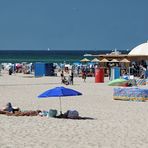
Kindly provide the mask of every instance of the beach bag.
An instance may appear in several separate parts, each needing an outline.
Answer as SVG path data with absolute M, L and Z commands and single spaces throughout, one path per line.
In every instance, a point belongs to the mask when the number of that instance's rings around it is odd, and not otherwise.
M 79 115 L 78 111 L 74 110 L 68 110 L 68 114 L 67 117 L 73 119 L 75 119 L 79 117 Z
M 44 111 L 46 110 L 42 111 L 42 116 L 47 116 L 48 115 L 48 111 Z
M 56 117 L 57 113 L 57 110 L 53 109 L 50 109 L 48 113 L 48 117 Z

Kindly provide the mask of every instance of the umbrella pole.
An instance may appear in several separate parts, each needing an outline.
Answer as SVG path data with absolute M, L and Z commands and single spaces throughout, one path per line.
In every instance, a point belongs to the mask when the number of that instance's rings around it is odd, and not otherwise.
M 60 114 L 62 114 L 62 110 L 61 101 L 61 97 L 59 97 L 60 103 Z

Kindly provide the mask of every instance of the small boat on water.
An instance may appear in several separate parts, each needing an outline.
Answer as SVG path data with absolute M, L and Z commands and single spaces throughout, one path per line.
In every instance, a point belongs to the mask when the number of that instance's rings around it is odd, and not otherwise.
M 92 56 L 92 54 L 85 54 L 82 56 Z
M 114 50 L 110 53 L 106 55 L 121 55 L 121 52 L 117 51 L 117 49 Z

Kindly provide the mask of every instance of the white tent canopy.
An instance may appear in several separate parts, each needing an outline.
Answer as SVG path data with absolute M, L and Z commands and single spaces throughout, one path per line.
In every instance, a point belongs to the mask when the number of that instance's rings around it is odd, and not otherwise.
M 128 55 L 148 55 L 148 42 L 146 43 L 144 43 L 139 45 L 131 50 Z
M 90 62 L 99 62 L 100 60 L 96 58 L 95 58 Z
M 89 62 L 90 60 L 86 58 L 81 59 L 83 60 L 79 60 L 82 62 Z
M 130 63 L 130 61 L 125 58 L 120 61 L 122 63 Z
M 106 62 L 110 62 L 105 58 L 103 59 L 99 62 L 105 63 Z
M 120 62 L 116 59 L 113 59 L 109 62 Z

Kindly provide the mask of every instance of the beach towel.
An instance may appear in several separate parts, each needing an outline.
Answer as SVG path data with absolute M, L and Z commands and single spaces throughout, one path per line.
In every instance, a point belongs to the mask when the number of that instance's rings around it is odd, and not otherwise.
M 135 87 L 128 88 L 124 88 L 120 87 L 122 88 L 114 88 L 114 92 L 113 97 L 115 100 L 135 100 L 144 101 L 148 100 L 148 89 L 143 89 Z

